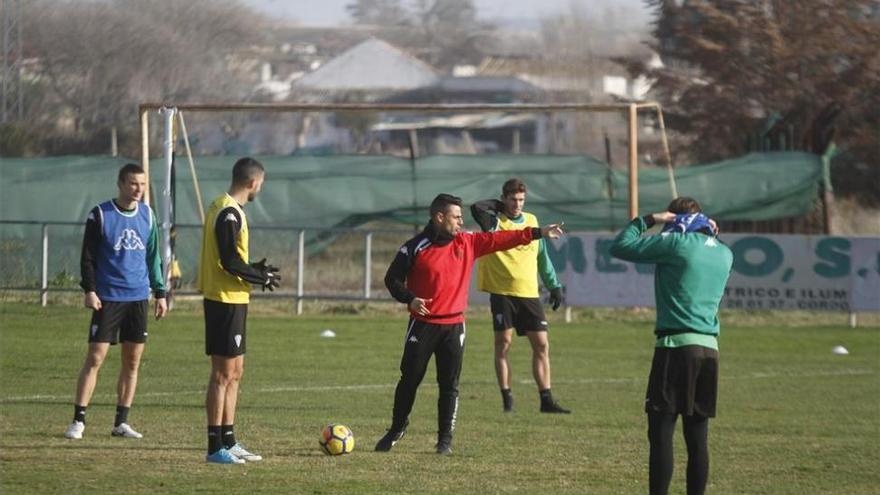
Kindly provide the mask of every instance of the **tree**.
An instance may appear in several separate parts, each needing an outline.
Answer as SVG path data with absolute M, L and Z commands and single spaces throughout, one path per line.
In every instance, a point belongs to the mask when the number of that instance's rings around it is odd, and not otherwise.
M 624 5 L 608 5 L 600 9 L 595 6 L 572 2 L 565 11 L 541 17 L 540 22 L 540 33 L 544 51 L 547 56 L 568 60 L 579 59 L 583 61 L 590 60 L 597 56 L 605 57 L 630 55 L 646 49 L 642 45 L 647 35 L 645 27 L 639 22 L 640 18 L 633 9 Z
M 247 71 L 237 72 L 229 69 L 240 49 L 259 39 L 263 21 L 234 0 L 165 0 L 158 2 L 127 0 L 66 2 L 42 0 L 30 3 L 23 12 L 28 53 L 37 61 L 33 66 L 32 79 L 38 82 L 41 95 L 27 103 L 31 125 L 54 129 L 60 120 L 70 119 L 74 132 L 80 134 L 112 127 L 137 128 L 137 103 L 147 101 L 225 98 L 239 98 L 248 92 Z
M 355 22 L 359 24 L 386 26 L 406 26 L 411 24 L 410 16 L 406 9 L 402 6 L 401 0 L 357 0 L 352 3 L 346 5 L 346 10 Z
M 479 21 L 473 0 L 414 0 L 413 7 L 417 29 L 420 33 L 420 43 L 428 49 L 425 55 L 429 62 L 438 67 L 449 67 L 462 63 L 478 63 L 482 58 L 481 44 L 492 36 L 494 28 L 490 23 Z
M 594 4 L 588 5 L 572 2 L 567 9 L 541 18 L 540 31 L 541 55 L 529 61 L 531 74 L 546 78 L 554 83 L 566 85 L 569 90 L 549 92 L 544 98 L 562 102 L 576 101 L 594 103 L 614 101 L 616 97 L 604 93 L 603 77 L 609 75 L 621 75 L 625 69 L 613 57 L 645 58 L 642 54 L 649 51 L 642 44 L 647 38 L 647 27 L 642 24 L 637 14 L 627 7 L 606 2 L 604 8 Z M 622 115 L 615 113 L 590 113 L 576 112 L 557 116 L 572 123 L 573 129 L 565 151 L 583 152 L 615 161 L 620 164 L 628 151 L 627 127 Z M 650 145 L 643 141 L 640 145 L 642 153 L 648 152 Z M 609 137 L 608 149 L 604 140 Z
M 401 0 L 356 0 L 345 7 L 356 23 L 389 27 L 408 27 L 408 33 L 405 37 L 409 48 L 427 62 L 439 68 L 446 69 L 460 63 L 478 63 L 483 57 L 482 46 L 493 36 L 494 26 L 477 18 L 477 11 L 473 0 L 412 0 L 408 7 L 404 7 Z
M 880 202 L 880 168 L 877 157 L 878 110 L 880 101 L 880 20 L 874 0 L 803 0 L 796 2 L 780 0 L 645 0 L 656 15 L 653 46 L 666 64 L 662 69 L 637 68 L 657 80 L 653 88 L 667 112 L 670 127 L 681 134 L 693 160 L 709 161 L 744 153 L 747 135 L 778 114 L 785 126 L 793 126 L 800 148 L 822 154 L 832 135 L 843 153 L 834 165 L 835 186 L 841 192 L 858 195 L 873 202 Z

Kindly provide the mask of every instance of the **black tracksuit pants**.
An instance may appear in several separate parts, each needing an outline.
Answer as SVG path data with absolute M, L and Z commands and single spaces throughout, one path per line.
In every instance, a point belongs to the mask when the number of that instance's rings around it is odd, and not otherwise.
M 404 429 L 415 400 L 417 390 L 426 372 L 431 356 L 436 355 L 437 382 L 439 387 L 438 410 L 438 439 L 451 440 L 456 418 L 458 403 L 458 386 L 464 349 L 465 329 L 463 323 L 449 324 L 434 324 L 410 318 L 404 344 L 404 350 L 400 366 L 401 376 L 396 388 L 394 402 L 392 429 Z

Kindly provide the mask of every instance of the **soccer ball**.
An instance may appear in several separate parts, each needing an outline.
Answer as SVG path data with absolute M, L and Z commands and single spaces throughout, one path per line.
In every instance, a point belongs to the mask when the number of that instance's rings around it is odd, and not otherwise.
M 339 424 L 330 424 L 323 428 L 319 442 L 324 453 L 328 455 L 341 455 L 351 453 L 355 445 L 355 440 L 351 431 L 347 426 Z

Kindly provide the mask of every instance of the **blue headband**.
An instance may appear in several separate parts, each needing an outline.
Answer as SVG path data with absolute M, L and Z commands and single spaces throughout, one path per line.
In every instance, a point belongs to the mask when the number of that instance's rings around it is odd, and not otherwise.
M 676 232 L 682 233 L 697 232 L 705 229 L 714 235 L 714 232 L 707 216 L 701 213 L 691 213 L 689 214 L 680 214 L 676 215 L 673 221 L 664 225 L 662 229 L 661 233 Z

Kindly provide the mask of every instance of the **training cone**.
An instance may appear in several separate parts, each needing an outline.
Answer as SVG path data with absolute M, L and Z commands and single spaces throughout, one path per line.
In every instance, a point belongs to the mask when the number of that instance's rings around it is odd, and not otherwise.
M 846 348 L 841 345 L 837 345 L 832 349 L 832 353 L 836 355 L 847 355 L 850 353 L 849 352 Z
M 320 336 L 324 338 L 333 338 L 337 335 L 336 334 L 333 330 L 329 329 L 326 329 L 321 332 Z

